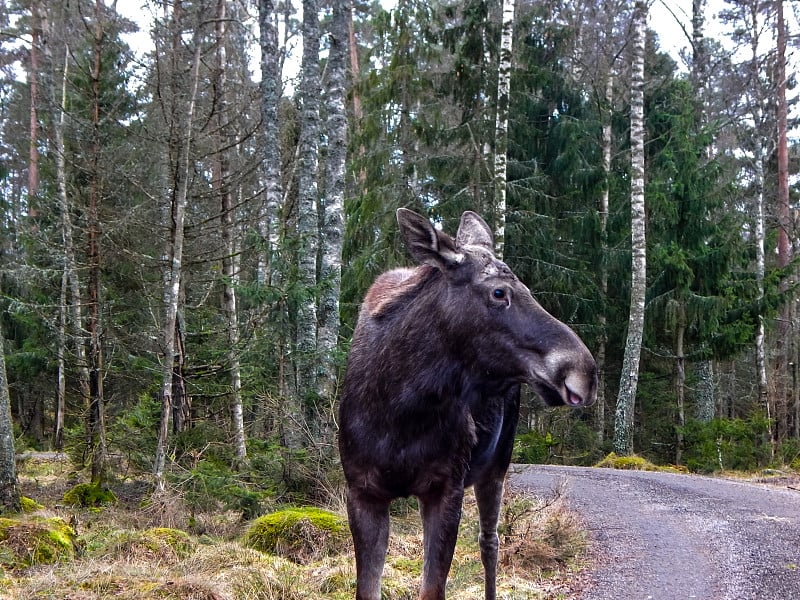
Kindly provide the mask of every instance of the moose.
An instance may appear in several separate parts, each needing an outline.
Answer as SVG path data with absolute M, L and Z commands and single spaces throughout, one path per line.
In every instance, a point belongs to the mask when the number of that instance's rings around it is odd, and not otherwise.
M 388 545 L 390 503 L 395 497 L 417 496 L 423 525 L 424 555 L 420 600 L 444 600 L 446 581 L 454 553 L 465 487 L 473 486 L 479 514 L 479 544 L 484 573 L 485 600 L 495 600 L 499 540 L 497 530 L 505 477 L 510 462 L 519 409 L 521 384 L 528 383 L 549 406 L 587 407 L 595 401 L 597 384 L 596 362 L 576 333 L 544 310 L 506 264 L 494 256 L 492 230 L 476 212 L 463 212 L 455 239 L 435 227 L 428 219 L 403 207 L 396 212 L 401 235 L 417 267 L 393 269 L 379 276 L 366 294 L 358 318 L 347 363 L 339 410 L 339 449 L 347 487 L 347 512 L 355 550 L 358 600 L 380 600 L 382 572 Z

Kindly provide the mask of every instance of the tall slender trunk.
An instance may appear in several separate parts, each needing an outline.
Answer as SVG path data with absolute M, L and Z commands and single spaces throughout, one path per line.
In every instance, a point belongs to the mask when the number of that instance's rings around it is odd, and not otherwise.
M 279 272 L 274 263 L 277 255 L 280 241 L 280 213 L 282 202 L 282 191 L 280 171 L 280 144 L 277 109 L 281 91 L 281 73 L 278 42 L 278 30 L 274 23 L 275 11 L 275 4 L 273 0 L 259 0 L 259 14 L 261 57 L 261 111 L 264 140 L 264 157 L 263 164 L 265 180 L 265 199 L 264 218 L 261 222 L 261 233 L 266 242 L 266 257 L 260 279 L 263 284 L 276 285 Z
M 766 255 L 765 250 L 765 199 L 764 195 L 765 167 L 768 152 L 767 143 L 763 136 L 764 118 L 761 102 L 757 101 L 751 103 L 753 107 L 752 115 L 755 125 L 753 165 L 754 169 L 753 184 L 756 213 L 755 233 L 756 251 L 756 275 L 759 308 L 758 323 L 755 341 L 755 354 L 758 394 L 769 425 L 771 456 L 774 457 L 775 441 L 773 418 L 775 413 L 774 406 L 774 395 L 770 394 L 767 370 L 767 362 L 765 318 L 763 303 L 765 296 Z M 751 80 L 756 96 L 760 95 L 757 89 L 760 73 L 760 62 L 758 52 L 758 36 L 754 35 L 751 38 L 751 54 L 750 58 Z M 757 8 L 753 6 L 749 13 L 752 31 L 759 31 Z
M 775 75 L 777 90 L 776 107 L 777 133 L 777 212 L 778 216 L 777 267 L 784 269 L 790 264 L 792 245 L 789 234 L 793 227 L 792 219 L 790 214 L 789 195 L 786 82 L 786 58 L 787 34 L 783 8 L 784 0 L 775 0 L 777 37 L 777 45 Z M 782 305 L 777 327 L 776 370 L 776 410 L 774 414 L 776 443 L 780 443 L 787 435 L 791 400 L 794 395 L 793 384 L 790 376 L 791 362 L 792 333 L 791 326 L 791 306 L 794 302 L 788 299 Z M 786 275 L 781 282 L 781 292 L 788 294 L 793 287 L 792 275 Z
M 602 128 L 602 162 L 605 181 L 600 197 L 598 209 L 600 225 L 601 249 L 601 257 L 599 271 L 599 282 L 604 307 L 608 293 L 608 274 L 606 257 L 608 252 L 608 225 L 611 167 L 612 147 L 613 141 L 612 130 L 613 90 L 614 82 L 612 65 L 608 65 L 608 71 L 606 75 L 604 95 L 601 108 Z M 598 443 L 603 444 L 605 440 L 605 412 L 606 406 L 605 389 L 606 345 L 608 340 L 607 325 L 607 316 L 603 307 L 598 318 L 600 330 L 596 355 L 598 374 L 597 398 L 595 412 L 596 430 Z M 607 37 L 610 37 L 610 31 L 607 31 Z
M 644 179 L 644 69 L 647 4 L 645 0 L 636 0 L 633 17 L 633 49 L 631 83 L 631 230 L 632 268 L 630 312 L 615 418 L 615 429 L 614 446 L 617 453 L 627 455 L 633 453 L 634 412 L 644 325 L 646 284 L 646 253 Z
M 502 7 L 502 25 L 500 51 L 498 65 L 498 76 L 496 110 L 494 166 L 494 231 L 495 253 L 500 259 L 503 255 L 505 242 L 505 235 L 507 192 L 507 173 L 508 127 L 510 96 L 510 84 L 512 65 L 512 52 L 515 4 L 513 0 L 503 0 Z
M 180 103 L 180 110 L 173 110 L 171 114 L 183 116 L 181 122 L 171 124 L 171 137 L 169 141 L 170 163 L 172 170 L 171 192 L 169 200 L 169 232 L 165 253 L 166 265 L 164 277 L 164 315 L 162 324 L 161 341 L 163 356 L 161 379 L 161 411 L 154 465 L 154 478 L 157 490 L 165 491 L 165 468 L 172 400 L 176 321 L 178 317 L 183 256 L 185 211 L 188 197 L 188 186 L 191 163 L 192 128 L 198 88 L 201 57 L 200 28 L 195 26 L 193 40 L 193 59 L 186 79 L 180 74 L 185 70 L 181 62 L 182 49 L 180 3 L 175 3 L 172 16 L 172 39 L 170 67 L 173 82 L 171 90 L 165 90 L 170 96 L 170 102 Z
M 676 445 L 675 460 L 676 464 L 681 464 L 684 447 L 685 407 L 685 385 L 686 381 L 685 364 L 685 351 L 684 347 L 686 327 L 686 309 L 685 304 L 681 301 L 678 311 L 678 321 L 676 325 L 675 340 L 675 382 L 676 404 Z
M 227 0 L 218 0 L 216 31 L 217 90 L 216 127 L 219 137 L 219 149 L 216 153 L 214 183 L 221 202 L 220 219 L 220 229 L 223 248 L 222 264 L 223 286 L 222 309 L 225 316 L 228 348 L 227 352 L 230 392 L 229 403 L 235 455 L 238 466 L 242 466 L 247 459 L 241 388 L 240 346 L 236 286 L 238 278 L 235 237 L 234 196 L 229 154 L 235 146 L 229 105 L 227 95 L 226 25 L 227 21 Z
M 91 75 L 92 107 L 92 142 L 89 193 L 89 203 L 87 212 L 88 230 L 88 305 L 89 311 L 87 323 L 88 337 L 89 379 L 89 408 L 88 425 L 90 442 L 92 450 L 92 483 L 101 484 L 104 478 L 107 453 L 105 435 L 105 416 L 103 386 L 103 376 L 104 372 L 101 315 L 101 227 L 99 210 L 103 192 L 100 171 L 100 154 L 101 150 L 100 129 L 100 88 L 103 64 L 102 53 L 105 35 L 102 20 L 103 5 L 101 0 L 96 0 L 94 17 L 93 64 Z
M 333 419 L 336 396 L 337 370 L 336 352 L 338 347 L 339 329 L 339 304 L 341 281 L 344 220 L 344 204 L 347 148 L 346 77 L 346 66 L 349 39 L 348 24 L 353 2 L 351 0 L 334 3 L 331 25 L 330 48 L 327 68 L 328 82 L 326 87 L 327 129 L 328 149 L 326 167 L 326 183 L 323 201 L 321 268 L 320 278 L 322 286 L 318 318 L 317 348 L 320 364 L 318 387 L 321 438 L 326 448 L 330 448 L 330 454 L 334 455 L 334 432 Z
M 28 214 L 32 217 L 36 216 L 37 209 L 32 201 L 38 193 L 39 183 L 39 136 L 38 109 L 40 101 L 39 73 L 40 69 L 40 56 L 43 33 L 43 27 L 46 18 L 43 5 L 38 1 L 33 1 L 31 7 L 31 46 L 29 56 L 29 64 L 28 75 L 30 98 L 29 147 L 28 182 Z
M 16 472 L 14 438 L 10 396 L 4 356 L 4 342 L 2 330 L 0 330 L 0 513 L 18 513 L 21 509 L 20 499 L 21 495 Z
M 303 292 L 298 308 L 296 345 L 297 349 L 297 390 L 299 404 L 311 399 L 316 390 L 317 306 L 317 266 L 319 247 L 318 188 L 318 143 L 320 128 L 319 99 L 321 94 L 319 63 L 319 31 L 317 0 L 303 0 L 303 53 L 300 84 L 301 114 L 299 149 L 300 155 L 298 233 L 299 242 L 298 257 L 299 277 Z M 300 423 L 304 421 L 300 413 L 291 417 Z

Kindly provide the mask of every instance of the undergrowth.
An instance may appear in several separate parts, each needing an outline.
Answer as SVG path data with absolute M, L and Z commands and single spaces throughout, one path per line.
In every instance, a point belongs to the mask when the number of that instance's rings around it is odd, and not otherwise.
M 39 475 L 36 483 L 27 478 L 23 468 L 20 477 L 23 490 L 44 506 L 34 513 L 15 516 L 8 520 L 23 523 L 53 522 L 68 529 L 69 549 L 57 557 L 40 560 L 30 555 L 25 562 L 6 561 L 0 568 L 0 600 L 31 600 L 57 598 L 140 600 L 349 600 L 355 595 L 355 568 L 346 520 L 340 511 L 292 508 L 253 520 L 243 520 L 241 511 L 200 512 L 174 488 L 157 495 L 144 495 L 136 501 L 127 491 L 119 496 L 125 500 L 100 509 L 62 503 L 63 486 L 48 497 Z M 585 542 L 579 522 L 562 504 L 560 489 L 544 498 L 507 492 L 500 525 L 501 552 L 498 582 L 498 598 L 508 600 L 569 598 L 571 573 L 578 568 Z M 382 597 L 386 600 L 403 600 L 417 597 L 422 569 L 423 544 L 420 520 L 412 502 L 399 501 L 392 511 L 392 533 L 384 572 Z M 483 575 L 478 544 L 477 508 L 471 491 L 464 500 L 464 514 L 448 586 L 448 598 L 468 600 L 483 596 Z M 15 535 L 19 548 L 26 547 L 21 534 L 29 525 L 18 525 Z M 324 552 L 318 550 L 322 532 L 332 537 Z M 254 532 L 269 533 L 267 545 L 258 545 L 265 540 Z

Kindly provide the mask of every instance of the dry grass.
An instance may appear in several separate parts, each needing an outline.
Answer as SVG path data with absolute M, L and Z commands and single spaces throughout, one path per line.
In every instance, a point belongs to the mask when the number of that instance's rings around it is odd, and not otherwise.
M 355 596 L 355 570 L 350 551 L 300 564 L 245 547 L 242 541 L 246 526 L 233 515 L 189 515 L 179 494 L 172 492 L 151 499 L 145 504 L 131 501 L 102 511 L 56 506 L 43 495 L 33 498 L 50 507 L 46 512 L 77 524 L 79 553 L 74 559 L 53 564 L 0 572 L 0 600 L 99 600 L 109 598 L 122 600 L 344 600 Z M 570 584 L 579 565 L 585 544 L 580 522 L 563 506 L 560 488 L 541 498 L 507 492 L 501 520 L 501 565 L 499 569 L 498 597 L 507 600 L 538 599 L 566 599 L 574 597 Z M 422 537 L 419 517 L 411 505 L 395 512 L 384 577 L 384 600 L 411 600 L 416 598 L 422 567 Z M 464 516 L 448 585 L 448 597 L 457 600 L 471 600 L 482 597 L 483 576 L 477 539 L 477 513 L 473 494 L 468 493 L 464 507 Z M 41 481 L 23 481 L 27 495 L 41 488 Z M 203 535 L 196 535 L 198 524 L 202 524 Z

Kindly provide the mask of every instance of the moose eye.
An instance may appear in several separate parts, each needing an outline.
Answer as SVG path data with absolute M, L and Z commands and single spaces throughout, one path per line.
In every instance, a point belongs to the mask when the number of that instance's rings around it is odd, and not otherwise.
M 494 289 L 492 294 L 495 299 L 504 299 L 506 295 L 505 291 L 503 289 L 497 288 L 498 289 Z

